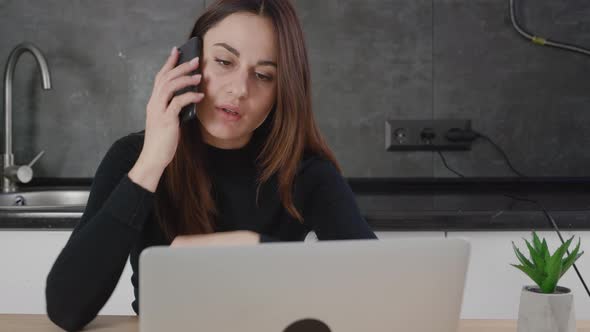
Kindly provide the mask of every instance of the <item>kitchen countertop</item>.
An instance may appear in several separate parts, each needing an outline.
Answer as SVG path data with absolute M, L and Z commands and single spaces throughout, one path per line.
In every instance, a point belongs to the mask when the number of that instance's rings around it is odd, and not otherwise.
M 465 231 L 550 229 L 551 225 L 537 205 L 509 197 L 503 195 L 509 193 L 512 197 L 532 199 L 539 201 L 555 220 L 559 227 L 564 230 L 573 229 L 579 230 L 590 229 L 590 178 L 527 178 L 523 179 L 501 178 L 456 179 L 452 178 L 439 179 L 421 178 L 415 179 L 367 178 L 347 178 L 348 182 L 356 196 L 361 213 L 374 230 L 381 231 L 393 230 L 398 231 Z M 65 211 L 20 212 L 4 211 L 0 210 L 0 228 L 11 229 L 72 229 L 83 214 L 83 209 L 72 209 Z M 40 187 L 54 186 L 84 188 L 89 189 L 92 179 L 62 179 L 40 178 L 23 187 L 24 190 Z

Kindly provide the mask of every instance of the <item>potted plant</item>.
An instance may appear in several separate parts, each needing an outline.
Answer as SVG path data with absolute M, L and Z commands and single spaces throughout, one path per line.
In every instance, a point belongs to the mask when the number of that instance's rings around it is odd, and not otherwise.
M 510 264 L 522 271 L 532 279 L 536 285 L 524 286 L 521 292 L 518 319 L 518 332 L 575 332 L 576 328 L 573 295 L 570 289 L 557 285 L 559 280 L 584 252 L 580 252 L 580 239 L 574 250 L 570 254 L 565 255 L 574 237 L 573 236 L 564 243 L 552 254 L 550 253 L 545 238 L 541 241 L 533 230 L 532 235 L 532 244 L 525 239 L 526 244 L 530 254 L 530 259 L 524 256 L 513 242 L 514 251 L 521 265 Z

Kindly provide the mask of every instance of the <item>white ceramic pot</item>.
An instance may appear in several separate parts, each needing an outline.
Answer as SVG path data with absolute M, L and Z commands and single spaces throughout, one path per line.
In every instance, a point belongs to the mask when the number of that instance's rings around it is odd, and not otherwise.
M 573 295 L 570 289 L 558 286 L 553 294 L 542 294 L 537 286 L 524 286 L 521 292 L 518 319 L 518 332 L 576 332 L 576 327 L 575 312 L 574 308 Z

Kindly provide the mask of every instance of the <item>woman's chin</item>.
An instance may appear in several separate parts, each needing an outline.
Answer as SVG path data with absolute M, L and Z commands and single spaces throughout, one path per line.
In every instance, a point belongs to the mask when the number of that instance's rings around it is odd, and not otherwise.
M 219 126 L 214 126 L 213 128 L 209 127 L 209 128 L 205 127 L 208 134 L 214 138 L 216 139 L 229 140 L 234 140 L 240 136 L 241 135 L 236 135 L 235 129 L 232 130 L 232 128 L 228 128 L 222 125 L 217 125 Z
M 233 147 L 237 148 L 238 146 L 233 145 L 243 145 L 248 142 L 244 139 L 244 135 L 237 135 L 235 131 L 230 128 L 220 128 L 218 125 L 214 128 L 209 128 L 205 127 L 206 134 L 205 141 L 210 144 L 215 146 L 220 145 L 226 147 Z

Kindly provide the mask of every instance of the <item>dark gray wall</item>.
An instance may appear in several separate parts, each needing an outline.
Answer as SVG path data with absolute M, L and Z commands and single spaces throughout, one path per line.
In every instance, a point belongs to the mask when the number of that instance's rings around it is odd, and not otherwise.
M 530 176 L 590 176 L 590 57 L 527 44 L 510 26 L 508 0 L 304 0 L 294 0 L 305 30 L 311 61 L 314 106 L 318 122 L 344 169 L 345 176 L 364 177 L 452 176 L 433 153 L 427 152 L 384 152 L 384 121 L 389 118 L 408 119 L 471 118 L 474 127 L 493 138 L 506 149 L 516 167 Z M 24 55 L 17 66 L 14 88 L 14 149 L 17 163 L 27 163 L 41 148 L 47 152 L 36 166 L 36 177 L 91 177 L 113 141 L 129 132 L 143 129 L 146 105 L 155 75 L 173 45 L 179 45 L 186 37 L 194 21 L 206 4 L 203 0 L 145 1 L 0 1 L 0 63 L 4 66 L 11 48 L 25 40 L 37 44 L 46 54 L 52 74 L 54 88 L 50 91 L 41 91 L 39 74 L 30 55 Z M 524 25 L 542 35 L 590 46 L 590 4 L 585 0 L 522 0 L 520 15 Z M 447 152 L 448 162 L 468 175 L 510 176 L 499 154 L 484 142 L 477 141 L 470 152 Z

